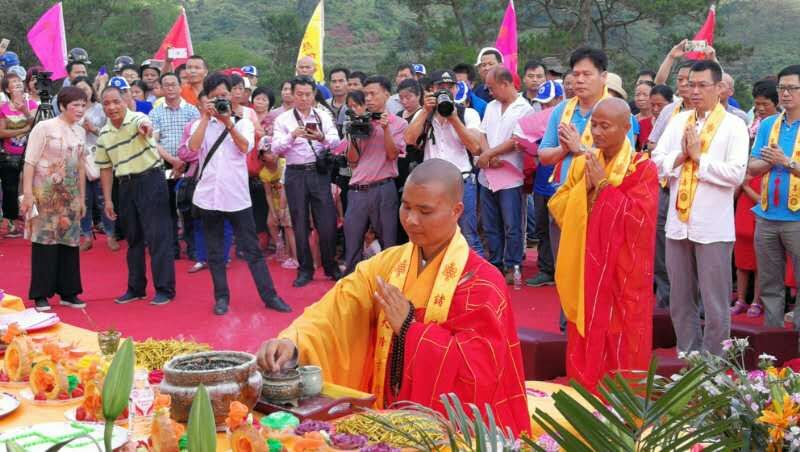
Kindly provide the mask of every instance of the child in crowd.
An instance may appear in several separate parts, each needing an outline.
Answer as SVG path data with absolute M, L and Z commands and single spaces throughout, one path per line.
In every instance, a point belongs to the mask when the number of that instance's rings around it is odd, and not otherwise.
M 280 158 L 270 151 L 271 137 L 266 136 L 260 141 L 259 148 L 260 158 L 264 164 L 258 175 L 264 186 L 269 210 L 267 222 L 271 237 L 275 240 L 276 250 L 275 256 L 281 263 L 282 268 L 295 269 L 300 265 L 297 261 L 295 239 L 293 230 L 284 187 L 284 181 L 286 162 L 284 158 Z M 282 227 L 285 241 L 281 237 L 280 231 Z

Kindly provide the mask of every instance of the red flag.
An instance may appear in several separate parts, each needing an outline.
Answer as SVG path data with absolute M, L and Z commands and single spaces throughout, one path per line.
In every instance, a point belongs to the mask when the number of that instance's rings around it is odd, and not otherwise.
M 512 74 L 515 86 L 520 89 L 520 80 L 517 71 L 518 67 L 517 26 L 516 15 L 513 0 L 509 0 L 509 3 L 505 12 L 496 40 L 495 47 L 500 51 L 503 56 L 503 62 L 506 67 Z
M 173 68 L 186 62 L 189 56 L 193 55 L 193 50 L 188 21 L 185 11 L 182 7 L 180 14 L 172 27 L 165 37 L 160 47 L 153 58 L 162 61 L 166 60 L 168 49 L 172 49 L 175 55 L 173 58 Z
M 694 37 L 693 40 L 705 40 L 708 46 L 713 46 L 716 14 L 715 5 L 711 5 L 705 22 Z M 688 59 L 698 60 L 702 60 L 706 58 L 706 53 L 695 51 L 687 53 L 685 57 Z

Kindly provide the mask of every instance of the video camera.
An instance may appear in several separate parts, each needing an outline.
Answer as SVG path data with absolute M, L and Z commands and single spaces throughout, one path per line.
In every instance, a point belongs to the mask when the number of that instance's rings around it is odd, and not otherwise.
M 38 95 L 41 99 L 41 103 L 48 104 L 51 102 L 52 98 L 51 91 L 52 93 L 52 86 L 53 82 L 51 78 L 53 72 L 46 72 L 42 71 L 35 74 L 36 85 L 35 85 Z
M 347 135 L 348 135 L 352 138 L 360 139 L 361 138 L 368 138 L 371 134 L 373 128 L 371 122 L 375 120 L 380 120 L 382 116 L 382 113 L 376 112 L 368 112 L 362 115 L 357 115 L 353 110 L 347 110 L 346 114 L 349 120 L 345 122 L 344 127 Z

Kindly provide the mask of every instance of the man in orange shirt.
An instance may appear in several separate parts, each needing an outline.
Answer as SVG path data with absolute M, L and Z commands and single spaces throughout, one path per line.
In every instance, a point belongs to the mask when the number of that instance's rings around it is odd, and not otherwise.
M 207 64 L 202 56 L 197 55 L 193 55 L 186 61 L 186 80 L 182 80 L 183 84 L 181 91 L 181 97 L 187 102 L 199 108 L 198 94 L 203 90 L 203 82 L 208 73 L 208 69 Z

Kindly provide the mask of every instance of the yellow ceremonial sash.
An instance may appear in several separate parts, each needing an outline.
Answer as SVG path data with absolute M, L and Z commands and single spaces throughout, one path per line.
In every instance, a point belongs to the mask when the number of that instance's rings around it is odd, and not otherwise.
M 679 219 L 683 222 L 688 222 L 692 206 L 698 183 L 697 171 L 699 165 L 692 160 L 687 158 L 682 167 L 679 181 L 678 194 L 676 202 L 676 207 Z M 718 102 L 706 121 L 700 134 L 701 154 L 706 154 L 715 135 L 718 130 L 721 123 L 725 116 L 725 108 Z M 689 116 L 687 125 L 694 126 L 697 120 L 696 115 L 696 111 Z
M 589 212 L 585 176 L 585 158 L 580 158 L 575 160 L 569 181 L 561 186 L 549 203 L 550 210 L 564 213 L 561 219 L 561 233 L 562 239 L 556 263 L 555 281 L 562 307 L 566 318 L 575 325 L 580 335 L 585 337 L 585 288 L 584 283 L 586 238 Z M 593 151 L 603 165 L 609 185 L 616 187 L 621 184 L 625 176 L 636 168 L 633 164 L 634 150 L 627 138 L 612 161 L 606 162 L 602 152 Z M 558 208 L 555 203 L 562 203 Z M 574 177 L 575 183 L 570 184 Z
M 563 159 L 557 163 L 549 178 L 548 182 L 551 183 L 555 182 L 557 177 L 563 183 L 571 165 L 572 160 L 574 157 L 572 153 L 567 153 Z M 578 106 L 579 99 L 575 96 L 568 100 L 560 118 L 560 124 L 569 125 L 575 111 Z M 590 150 L 593 146 L 593 138 L 591 132 L 590 116 L 589 120 L 585 126 L 581 136 L 581 144 Z M 600 99 L 594 104 L 593 108 L 602 100 L 610 96 L 607 87 L 604 87 L 603 92 Z
M 425 308 L 424 323 L 441 323 L 447 320 L 453 296 L 467 261 L 469 253 L 469 247 L 458 227 L 452 239 L 445 251 L 429 296 L 426 300 L 418 300 L 410 299 L 417 309 Z M 391 344 L 394 333 L 383 311 L 378 314 L 377 332 L 372 383 L 372 392 L 376 397 L 376 404 L 377 408 L 383 408 L 384 400 L 386 375 Z M 392 270 L 388 282 L 396 287 L 401 288 L 407 297 L 412 288 L 405 287 L 410 270 L 419 268 L 414 263 L 414 259 L 418 259 L 420 249 L 410 242 L 404 245 L 401 257 Z
M 797 177 L 789 170 L 790 175 L 789 192 L 787 197 L 789 210 L 793 212 L 800 210 L 800 178 Z M 780 134 L 780 128 L 784 120 L 785 113 L 783 111 L 776 120 L 773 125 L 770 132 L 768 144 L 771 146 L 777 146 Z M 768 208 L 768 192 L 770 176 L 772 169 L 762 176 L 761 189 L 761 209 L 766 212 Z M 797 135 L 791 159 L 800 165 L 800 131 Z

